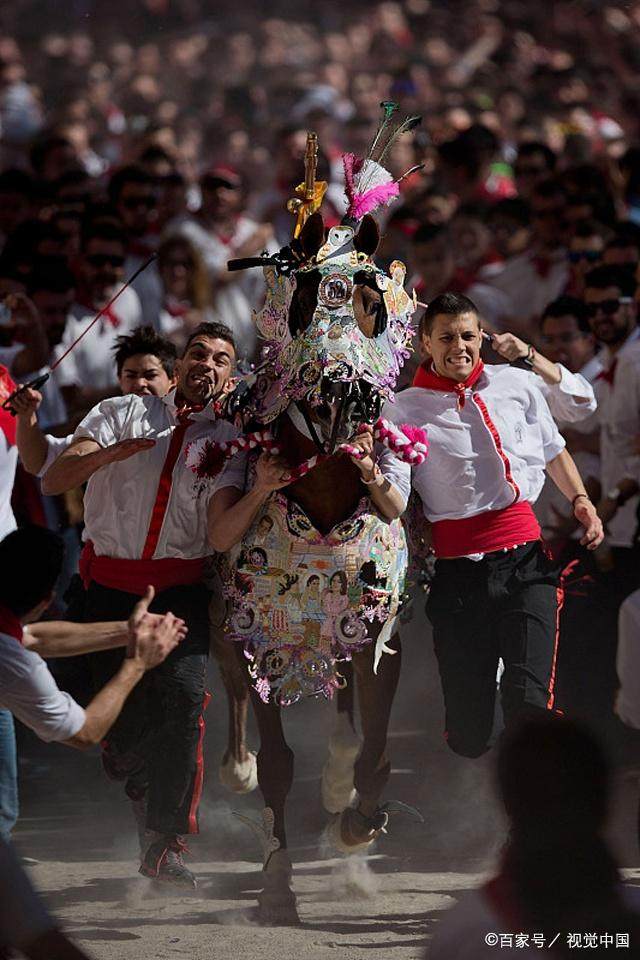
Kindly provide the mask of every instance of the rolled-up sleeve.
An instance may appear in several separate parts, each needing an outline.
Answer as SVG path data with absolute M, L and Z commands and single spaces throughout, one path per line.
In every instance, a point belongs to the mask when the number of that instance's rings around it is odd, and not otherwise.
M 411 469 L 410 465 L 402 461 L 386 447 L 376 442 L 374 450 L 378 467 L 383 475 L 399 492 L 403 500 L 403 510 L 406 508 L 411 490 Z
M 34 731 L 39 738 L 46 742 L 67 740 L 76 735 L 84 725 L 86 718 L 84 709 L 67 693 L 60 690 L 43 659 L 33 652 L 19 648 L 8 657 L 3 655 L 0 660 L 0 706 L 10 710 L 18 720 Z
M 123 426 L 126 422 L 127 415 L 138 399 L 135 395 L 122 397 L 105 400 L 93 407 L 77 427 L 72 440 L 87 439 L 94 440 L 103 447 L 107 447 L 123 439 Z
M 571 372 L 561 364 L 558 365 L 561 375 L 560 383 L 548 385 L 542 378 L 535 374 L 536 385 L 545 398 L 552 415 L 555 419 L 567 422 L 579 422 L 595 411 L 597 403 L 592 385 L 580 374 Z

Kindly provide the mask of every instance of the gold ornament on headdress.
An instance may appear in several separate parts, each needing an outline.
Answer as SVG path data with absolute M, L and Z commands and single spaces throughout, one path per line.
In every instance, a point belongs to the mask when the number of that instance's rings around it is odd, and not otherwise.
M 308 217 L 319 209 L 328 185 L 326 181 L 316 181 L 316 176 L 318 152 L 318 139 L 316 133 L 311 132 L 307 133 L 307 142 L 304 160 L 305 170 L 305 180 L 294 190 L 297 196 L 288 200 L 286 209 L 297 217 L 293 235 L 294 239 L 298 237 Z

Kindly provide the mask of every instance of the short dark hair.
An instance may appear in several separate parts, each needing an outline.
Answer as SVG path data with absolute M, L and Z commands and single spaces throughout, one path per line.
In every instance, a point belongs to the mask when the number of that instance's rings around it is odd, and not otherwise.
M 173 343 L 158 334 L 151 325 L 137 327 L 131 334 L 118 336 L 113 350 L 118 376 L 120 376 L 125 362 L 133 356 L 144 354 L 150 354 L 157 357 L 168 377 L 173 378 L 177 353 Z
M 130 183 L 155 186 L 154 178 L 143 169 L 136 165 L 127 165 L 114 173 L 108 185 L 108 195 L 111 202 L 116 204 L 126 184 Z
M 564 830 L 579 830 L 587 825 L 592 830 L 598 830 L 604 822 L 610 790 L 610 765 L 600 743 L 585 724 L 540 710 L 539 714 L 524 717 L 505 735 L 498 754 L 497 771 L 499 787 L 507 811 L 516 829 L 522 831 L 544 823 L 544 817 L 552 814 L 560 816 Z
M 117 220 L 106 219 L 100 218 L 101 219 L 90 220 L 87 222 L 83 231 L 82 240 L 83 252 L 91 240 L 98 239 L 121 244 L 126 251 L 127 245 L 127 239 L 124 231 Z
M 0 543 L 0 567 L 2 574 L 0 581 L 0 603 L 18 617 L 22 617 L 39 605 L 51 595 L 61 571 L 64 552 L 63 541 L 57 534 L 43 527 L 32 525 L 26 525 L 7 535 Z
M 0 172 L 0 193 L 5 194 L 18 194 L 30 198 L 34 190 L 34 183 L 33 179 L 26 171 L 15 168 L 10 168 Z
M 568 295 L 564 295 L 559 297 L 547 305 L 543 312 L 540 322 L 541 329 L 544 325 L 544 321 L 548 318 L 557 318 L 565 316 L 570 316 L 574 318 L 581 333 L 587 334 L 591 333 L 586 305 L 580 299 Z
M 446 225 L 435 225 L 427 223 L 418 227 L 412 238 L 412 242 L 414 246 L 421 244 L 446 239 L 448 232 Z
M 35 262 L 33 271 L 27 279 L 27 293 L 31 296 L 41 291 L 45 291 L 53 293 L 66 293 L 76 287 L 76 279 L 64 258 L 47 258 Z
M 638 285 L 632 271 L 616 265 L 601 265 L 588 272 L 584 280 L 585 289 L 605 289 L 609 287 L 618 287 L 623 297 L 634 297 Z
M 576 222 L 573 228 L 573 236 L 583 239 L 587 239 L 596 236 L 604 237 L 611 232 L 599 221 L 590 218 Z
M 530 209 L 528 203 L 519 197 L 509 197 L 501 200 L 492 205 L 489 209 L 487 215 L 487 219 L 490 223 L 495 219 L 502 217 L 511 220 L 519 225 L 524 227 L 530 225 Z
M 462 294 L 447 292 L 433 299 L 429 304 L 420 321 L 419 330 L 420 335 L 430 335 L 434 326 L 435 317 L 439 315 L 458 316 L 469 313 L 478 317 L 478 310 L 472 300 Z
M 41 175 L 43 171 L 47 156 L 51 152 L 62 147 L 68 147 L 73 146 L 67 137 L 54 133 L 49 133 L 36 140 L 30 151 L 30 163 L 37 176 Z
M 517 160 L 523 157 L 530 157 L 540 153 L 544 158 L 547 170 L 552 171 L 556 168 L 557 157 L 554 151 L 543 142 L 536 141 L 524 142 L 519 146 L 517 151 L 516 166 Z
M 193 341 L 202 336 L 212 339 L 220 339 L 229 343 L 233 348 L 235 354 L 237 354 L 236 342 L 233 334 L 230 328 L 224 324 L 219 322 L 203 322 L 190 334 L 185 345 L 182 355 L 184 357 Z

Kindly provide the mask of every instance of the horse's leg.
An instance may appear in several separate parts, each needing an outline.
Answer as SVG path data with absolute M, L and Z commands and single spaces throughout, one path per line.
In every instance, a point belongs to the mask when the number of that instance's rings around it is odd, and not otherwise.
M 232 643 L 225 638 L 223 631 L 212 625 L 210 634 L 211 640 L 211 650 L 218 664 L 228 703 L 228 742 L 219 770 L 219 775 L 221 783 L 234 792 L 240 794 L 251 792 L 257 785 L 256 755 L 247 749 L 246 740 L 246 729 L 249 698 L 249 685 L 246 670 L 238 660 Z
M 379 664 L 377 674 L 373 672 L 375 647 L 373 643 L 352 657 L 357 686 L 363 737 L 362 748 L 355 764 L 354 781 L 358 796 L 357 808 L 345 810 L 340 820 L 340 838 L 345 848 L 352 848 L 375 839 L 386 824 L 386 816 L 378 813 L 379 800 L 389 778 L 390 764 L 386 755 L 387 734 L 390 714 L 399 678 L 401 664 L 400 639 L 396 632 L 388 645 L 397 652 L 393 655 L 383 654 Z
M 346 684 L 336 693 L 336 712 L 328 747 L 328 757 L 323 768 L 321 782 L 321 793 L 323 805 L 327 812 L 334 814 L 342 812 L 355 798 L 354 779 L 354 763 L 361 747 L 361 740 L 355 729 L 354 711 L 355 705 L 355 686 L 353 668 L 350 662 L 346 661 L 339 664 L 339 670 Z
M 282 726 L 280 709 L 276 704 L 263 702 L 252 687 L 250 695 L 260 734 L 260 747 L 257 758 L 257 771 L 258 783 L 265 802 L 263 838 L 264 848 L 263 889 L 258 896 L 260 921 L 266 924 L 279 925 L 293 925 L 299 923 L 295 896 L 291 888 L 292 865 L 288 854 L 285 821 L 285 804 L 293 779 L 294 756 L 285 739 Z M 238 654 L 243 656 L 238 643 Z

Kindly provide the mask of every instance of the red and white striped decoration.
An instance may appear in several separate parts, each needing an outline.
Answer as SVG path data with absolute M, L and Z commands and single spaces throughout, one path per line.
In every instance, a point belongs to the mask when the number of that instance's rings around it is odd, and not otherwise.
M 220 443 L 204 438 L 191 442 L 186 451 L 186 465 L 202 480 L 215 478 L 222 470 L 226 462 L 240 452 L 260 449 L 277 455 L 281 450 L 269 430 L 260 430 Z M 426 432 L 420 428 L 405 424 L 398 426 L 381 418 L 373 425 L 373 437 L 402 461 L 415 466 L 425 461 L 428 451 L 428 442 Z M 293 481 L 301 478 L 319 464 L 329 459 L 333 454 L 317 454 L 292 469 L 287 479 Z M 365 455 L 361 449 L 349 443 L 343 443 L 337 447 L 335 453 L 342 452 L 361 460 Z M 363 433 L 367 427 L 361 426 L 358 432 Z

